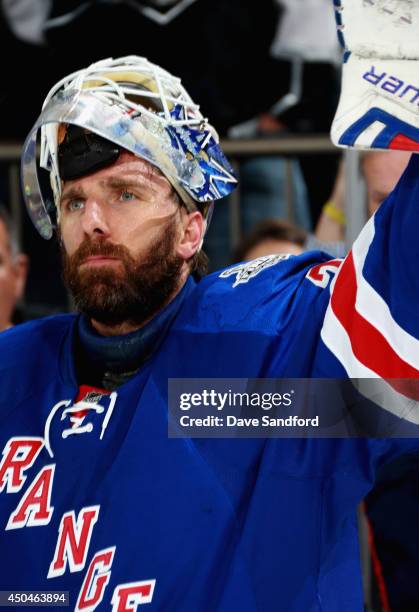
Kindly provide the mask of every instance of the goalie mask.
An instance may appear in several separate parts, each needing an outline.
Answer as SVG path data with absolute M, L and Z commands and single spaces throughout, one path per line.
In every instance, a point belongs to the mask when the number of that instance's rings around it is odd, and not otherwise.
M 39 233 L 46 239 L 52 237 L 54 212 L 59 216 L 62 182 L 93 172 L 112 163 L 118 158 L 121 150 L 125 149 L 144 159 L 158 168 L 170 182 L 188 209 L 197 208 L 204 212 L 211 208 L 208 204 L 229 194 L 235 187 L 237 182 L 230 165 L 220 149 L 217 133 L 199 111 L 199 107 L 191 99 L 178 78 L 141 57 L 129 56 L 118 59 L 109 59 L 97 62 L 64 78 L 53 87 L 45 100 L 41 114 L 25 141 L 21 163 L 22 187 L 28 212 Z M 48 196 L 40 185 L 38 175 L 38 165 L 49 172 L 53 197 Z M 40 158 L 37 162 L 37 138 L 40 132 Z

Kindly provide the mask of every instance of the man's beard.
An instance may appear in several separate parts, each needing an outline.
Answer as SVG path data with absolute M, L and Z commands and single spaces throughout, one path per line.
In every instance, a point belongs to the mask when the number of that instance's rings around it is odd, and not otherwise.
M 179 286 L 183 260 L 174 253 L 175 235 L 175 225 L 170 225 L 161 238 L 150 245 L 148 257 L 136 260 L 123 245 L 109 243 L 103 240 L 94 240 L 86 239 L 70 257 L 62 245 L 63 278 L 66 285 L 72 294 L 77 309 L 89 318 L 109 326 L 116 326 L 126 322 L 135 325 L 142 325 L 164 307 L 175 293 Z M 118 267 L 113 266 L 97 268 L 86 266 L 80 270 L 81 264 L 90 256 L 98 255 L 115 257 L 119 260 Z

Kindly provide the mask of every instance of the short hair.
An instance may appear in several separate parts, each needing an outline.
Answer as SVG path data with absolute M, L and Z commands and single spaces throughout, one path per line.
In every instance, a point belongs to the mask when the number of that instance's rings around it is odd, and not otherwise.
M 266 240 L 274 240 L 291 242 L 303 247 L 307 239 L 307 234 L 305 230 L 285 220 L 273 219 L 266 219 L 255 226 L 253 230 L 242 239 L 235 249 L 233 255 L 233 262 L 239 262 L 244 260 L 248 252 L 256 246 Z
M 4 224 L 8 238 L 10 251 L 14 258 L 20 251 L 20 247 L 18 235 L 16 227 L 12 220 L 10 213 L 4 205 L 0 203 L 0 221 Z

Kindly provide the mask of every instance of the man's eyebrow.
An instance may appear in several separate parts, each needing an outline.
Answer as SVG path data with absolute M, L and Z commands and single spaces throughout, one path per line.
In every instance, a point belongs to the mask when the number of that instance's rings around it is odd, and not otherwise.
M 70 199 L 83 198 L 84 194 L 83 189 L 79 186 L 72 186 L 70 187 L 64 187 L 61 196 L 61 200 L 66 199 L 66 200 Z
M 128 188 L 132 189 L 143 190 L 147 189 L 155 192 L 155 187 L 151 181 L 147 179 L 142 180 L 134 179 L 124 179 L 117 177 L 110 177 L 99 182 L 99 185 L 104 188 L 120 189 L 121 188 L 127 189 Z

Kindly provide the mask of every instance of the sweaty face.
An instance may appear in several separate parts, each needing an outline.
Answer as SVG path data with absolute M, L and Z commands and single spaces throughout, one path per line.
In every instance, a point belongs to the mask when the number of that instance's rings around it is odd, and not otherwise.
M 63 189 L 60 210 L 60 226 L 62 245 L 64 279 L 74 298 L 77 308 L 95 321 L 110 326 L 129 323 L 135 326 L 143 324 L 161 309 L 178 289 L 184 261 L 176 253 L 181 211 L 170 185 L 151 165 L 128 153 L 122 153 L 116 163 L 95 173 L 66 183 Z

